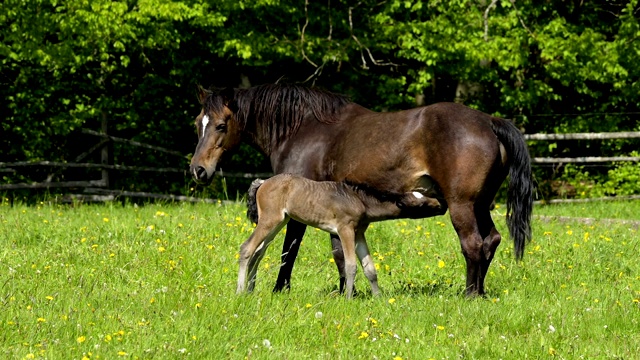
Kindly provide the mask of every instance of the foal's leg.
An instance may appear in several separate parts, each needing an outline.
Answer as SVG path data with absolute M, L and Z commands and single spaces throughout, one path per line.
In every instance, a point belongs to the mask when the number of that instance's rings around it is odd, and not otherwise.
M 369 251 L 366 240 L 365 236 L 365 232 L 368 226 L 368 224 L 359 227 L 356 231 L 355 246 L 356 253 L 361 263 L 365 275 L 369 281 L 371 286 L 372 294 L 377 297 L 380 293 L 380 290 L 378 286 L 377 278 L 377 274 L 374 263 Z
M 291 275 L 296 257 L 298 253 L 302 239 L 306 229 L 306 225 L 292 219 L 288 224 L 282 251 L 281 260 L 281 264 L 275 286 L 273 290 L 275 292 L 279 292 L 285 289 L 289 289 L 290 287 Z
M 465 258 L 467 267 L 466 288 L 466 292 L 467 296 L 480 295 L 484 295 L 484 288 L 479 287 L 479 280 L 481 272 L 481 265 L 484 259 L 483 240 L 479 230 L 474 208 L 474 204 L 470 201 L 460 203 L 454 202 L 449 202 L 449 209 L 452 223 L 459 237 L 463 254 Z
M 249 270 L 247 292 L 253 292 L 255 285 L 257 276 L 257 272 L 258 266 L 264 256 L 266 252 L 267 245 L 263 241 L 257 248 L 254 253 L 254 254 L 250 259 L 248 267 Z
M 267 214 L 263 214 L 258 223 L 254 231 L 247 241 L 242 244 L 240 248 L 239 265 L 239 271 L 237 287 L 237 293 L 241 293 L 245 291 L 245 287 L 249 270 L 254 281 L 258 265 L 266 249 L 269 244 L 286 224 L 289 218 L 287 217 L 282 218 L 280 214 L 276 217 L 271 217 Z M 256 249 L 260 246 L 262 247 L 256 255 Z M 249 288 L 252 290 L 254 285 L 250 284 Z
M 357 264 L 355 246 L 355 229 L 350 226 L 344 226 L 337 231 L 340 238 L 344 256 L 344 271 L 346 283 L 346 297 L 350 300 L 353 296 L 353 290 L 355 277 L 357 269 Z

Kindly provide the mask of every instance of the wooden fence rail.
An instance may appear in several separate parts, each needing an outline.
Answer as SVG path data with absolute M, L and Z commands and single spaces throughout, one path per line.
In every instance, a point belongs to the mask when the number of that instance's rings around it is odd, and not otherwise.
M 526 140 L 543 140 L 547 141 L 554 140 L 590 140 L 613 139 L 617 139 L 640 138 L 640 132 L 609 132 L 605 133 L 578 133 L 556 134 L 525 134 L 524 136 Z
M 606 133 L 578 133 L 556 134 L 524 134 L 525 140 L 542 141 L 565 140 L 593 140 L 616 139 L 623 139 L 640 138 L 640 132 L 610 132 Z M 619 156 L 617 157 L 562 157 L 558 158 L 554 157 L 532 157 L 532 163 L 537 164 L 580 163 L 597 163 L 623 161 L 634 162 L 640 161 L 640 157 Z

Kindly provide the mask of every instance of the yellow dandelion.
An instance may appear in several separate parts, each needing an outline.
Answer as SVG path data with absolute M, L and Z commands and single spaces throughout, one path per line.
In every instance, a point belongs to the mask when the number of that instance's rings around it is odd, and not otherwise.
M 441 325 L 437 325 L 436 329 L 440 331 L 442 331 L 446 328 L 445 327 Z
M 50 301 L 51 301 L 55 298 L 52 296 L 46 296 L 46 299 Z
M 161 246 L 159 248 L 158 246 L 158 251 L 161 252 L 162 252 L 166 251 L 165 247 Z
M 195 306 L 196 309 L 198 309 L 202 307 L 202 304 L 200 303 L 196 303 Z
M 369 337 L 369 335 L 366 331 L 362 331 L 359 336 L 358 339 L 365 339 Z
M 29 353 L 24 357 L 27 359 L 35 359 L 35 355 L 33 353 Z
M 119 354 L 117 355 L 123 357 L 128 355 L 127 353 L 123 351 L 120 351 L 116 354 Z
M 445 266 L 445 262 L 443 260 L 439 260 L 438 263 L 438 267 L 440 268 L 444 268 Z
M 304 306 L 307 308 L 311 308 L 312 306 L 312 304 L 308 303 Z
M 396 301 L 396 299 L 394 298 L 390 298 L 388 301 L 389 304 L 394 304 Z
M 105 222 L 109 222 L 109 218 L 104 217 L 103 220 Z
M 45 320 L 47 319 L 41 317 L 37 318 L 37 322 L 39 323 L 43 323 L 47 321 Z
M 76 339 L 78 343 L 82 343 L 86 341 L 86 337 L 85 336 L 81 336 Z
M 110 342 L 112 340 L 112 336 L 108 334 L 107 334 L 104 339 L 105 342 Z

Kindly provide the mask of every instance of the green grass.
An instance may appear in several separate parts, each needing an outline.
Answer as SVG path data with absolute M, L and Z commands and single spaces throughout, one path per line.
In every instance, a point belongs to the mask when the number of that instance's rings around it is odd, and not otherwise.
M 235 296 L 238 248 L 252 231 L 242 205 L 153 205 L 141 206 L 99 205 L 67 206 L 44 204 L 32 207 L 18 204 L 11 208 L 5 201 L 0 207 L 0 358 L 94 359 L 143 358 L 248 359 L 538 359 L 542 358 L 585 359 L 636 359 L 640 351 L 640 272 L 638 232 L 628 224 L 533 221 L 534 236 L 521 263 L 515 262 L 502 215 L 504 207 L 494 210 L 494 217 L 504 238 L 486 280 L 488 298 L 470 299 L 464 298 L 464 260 L 448 217 L 376 223 L 367 233 L 371 250 L 377 263 L 383 296 L 374 299 L 368 293 L 368 284 L 360 269 L 356 280 L 359 295 L 351 302 L 336 294 L 337 272 L 331 260 L 329 238 L 324 232 L 308 229 L 294 270 L 292 291 L 279 294 L 271 293 L 277 274 L 282 237 L 276 240 L 262 263 L 254 294 Z M 536 207 L 535 214 L 640 220 L 640 202 L 606 203 Z

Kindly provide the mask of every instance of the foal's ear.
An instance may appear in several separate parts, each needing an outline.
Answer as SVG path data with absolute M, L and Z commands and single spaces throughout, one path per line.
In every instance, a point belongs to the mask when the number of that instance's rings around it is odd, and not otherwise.
M 210 92 L 201 86 L 202 85 L 197 84 L 196 86 L 196 90 L 197 94 L 200 104 L 204 104 L 204 102 L 209 93 Z

